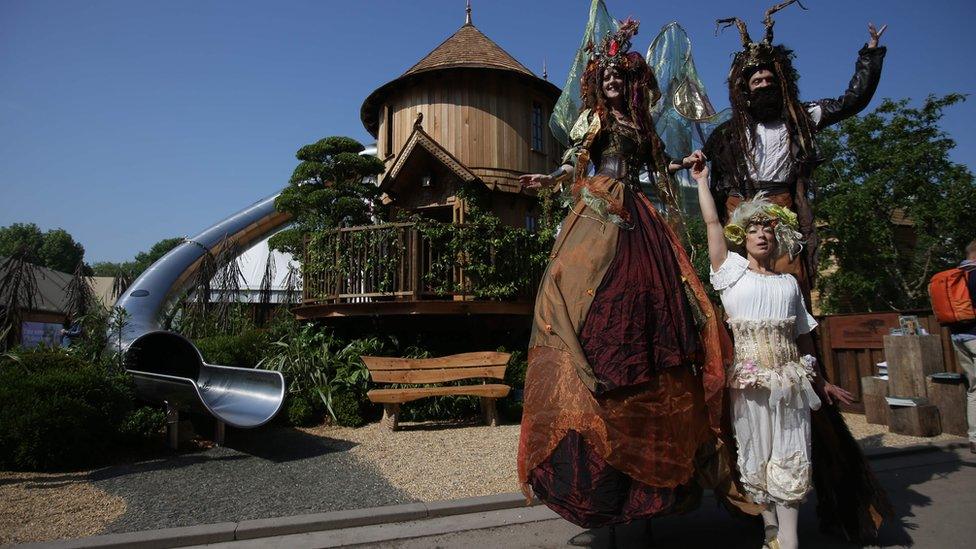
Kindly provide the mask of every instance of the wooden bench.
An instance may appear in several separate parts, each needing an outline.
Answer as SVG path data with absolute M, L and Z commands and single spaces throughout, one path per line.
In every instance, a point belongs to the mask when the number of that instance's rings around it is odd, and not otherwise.
M 498 423 L 496 400 L 508 395 L 512 387 L 504 384 L 486 383 L 488 379 L 504 379 L 504 373 L 511 355 L 499 352 L 474 352 L 427 359 L 413 359 L 389 357 L 361 356 L 363 361 L 369 371 L 372 381 L 378 383 L 421 384 L 442 383 L 470 379 L 480 379 L 483 383 L 470 385 L 381 389 L 368 390 L 367 396 L 373 403 L 382 403 L 384 407 L 383 421 L 392 431 L 397 429 L 400 404 L 432 396 L 461 395 L 480 397 L 482 414 L 486 423 L 495 427 Z

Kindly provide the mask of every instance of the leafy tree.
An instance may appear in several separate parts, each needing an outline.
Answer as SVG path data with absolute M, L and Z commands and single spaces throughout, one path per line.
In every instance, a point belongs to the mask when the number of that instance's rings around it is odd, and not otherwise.
M 160 258 L 184 241 L 183 237 L 175 237 L 160 240 L 153 245 L 148 252 L 140 252 L 136 254 L 133 276 L 137 276 L 147 269 Z
M 928 96 L 919 108 L 910 107 L 908 100 L 886 100 L 872 113 L 846 120 L 837 128 L 821 133 L 821 150 L 829 160 L 816 174 L 820 195 L 817 202 L 817 215 L 827 225 L 822 228 L 821 268 L 826 272 L 821 281 L 824 308 L 827 312 L 896 310 L 928 307 L 927 282 L 933 274 L 960 261 L 965 245 L 976 237 L 976 217 L 971 214 L 976 201 L 976 184 L 969 169 L 948 159 L 955 142 L 939 127 L 945 109 L 965 99 L 958 93 L 940 97 Z
M 0 256 L 13 256 L 21 246 L 29 251 L 29 260 L 35 264 L 66 273 L 73 273 L 84 256 L 84 248 L 80 243 L 76 242 L 68 232 L 60 228 L 47 231 L 42 233 L 38 226 L 32 223 L 16 223 L 0 228 Z
M 163 239 L 155 243 L 149 250 L 137 253 L 133 261 L 121 262 L 97 262 L 91 266 L 92 271 L 95 276 L 110 276 L 115 277 L 124 276 L 131 280 L 139 275 L 160 258 L 178 245 L 183 242 L 183 238 L 179 237 Z
M 379 190 L 370 180 L 384 171 L 384 165 L 378 158 L 358 154 L 365 149 L 359 142 L 347 137 L 332 136 L 302 147 L 296 153 L 297 159 L 301 161 L 295 169 L 286 188 L 277 199 L 276 206 L 279 211 L 292 213 L 294 220 L 294 226 L 275 235 L 270 242 L 272 248 L 300 255 L 304 237 L 313 232 L 331 229 L 344 225 L 350 226 L 370 223 L 372 216 L 379 213 Z

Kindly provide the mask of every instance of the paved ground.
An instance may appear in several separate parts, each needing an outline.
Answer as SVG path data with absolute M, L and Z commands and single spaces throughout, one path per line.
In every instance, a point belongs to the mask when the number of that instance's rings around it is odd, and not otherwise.
M 962 449 L 934 451 L 872 460 L 872 465 L 895 505 L 899 520 L 883 529 L 881 547 L 947 548 L 969 547 L 976 536 L 976 521 L 972 518 L 976 505 L 976 456 Z M 558 518 L 543 506 L 466 515 L 406 523 L 382 525 L 263 539 L 208 546 L 214 548 L 240 549 L 251 547 L 284 548 L 348 546 L 406 549 L 422 548 L 525 547 L 542 548 L 565 547 L 567 540 L 582 530 Z M 656 520 L 654 524 L 655 547 L 713 547 L 754 549 L 759 546 L 760 529 L 754 525 L 736 521 L 706 501 L 702 508 L 689 516 Z M 800 534 L 804 549 L 823 547 L 838 548 L 855 546 L 825 536 L 817 530 L 813 503 L 808 503 L 802 511 Z M 619 548 L 650 547 L 641 524 L 618 529 Z M 593 547 L 606 547 L 604 536 Z
M 390 485 L 374 467 L 353 455 L 350 442 L 308 435 L 296 430 L 270 427 L 254 430 L 227 430 L 227 446 L 127 465 L 110 467 L 92 472 L 90 478 L 94 485 L 107 493 L 124 497 L 127 503 L 125 513 L 107 526 L 103 534 L 163 528 L 379 506 L 414 501 L 406 494 Z

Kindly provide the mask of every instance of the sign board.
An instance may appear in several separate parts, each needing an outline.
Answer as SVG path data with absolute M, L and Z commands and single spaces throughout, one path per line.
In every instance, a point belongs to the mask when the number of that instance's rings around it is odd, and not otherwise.
M 60 323 L 52 323 L 29 321 L 22 322 L 21 337 L 21 345 L 25 347 L 30 348 L 43 344 L 52 347 L 60 346 L 61 342 L 61 331 L 64 326 Z
M 876 349 L 884 349 L 883 337 L 889 334 L 890 328 L 899 328 L 899 313 L 893 312 L 829 317 L 828 323 L 831 348 Z

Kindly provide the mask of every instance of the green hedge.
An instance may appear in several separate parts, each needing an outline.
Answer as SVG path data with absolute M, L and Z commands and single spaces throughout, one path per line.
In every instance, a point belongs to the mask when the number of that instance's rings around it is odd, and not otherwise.
M 56 349 L 41 349 L 33 351 L 21 351 L 0 359 L 0 467 L 7 469 L 32 470 L 54 470 L 90 466 L 105 460 L 114 446 L 141 440 L 156 433 L 162 424 L 159 416 L 146 409 L 133 413 L 134 405 L 131 381 L 125 374 L 110 371 Z
M 228 366 L 255 367 L 268 350 L 270 341 L 266 332 L 261 330 L 248 330 L 239 334 L 229 335 L 220 335 L 195 339 L 195 343 L 208 363 Z

